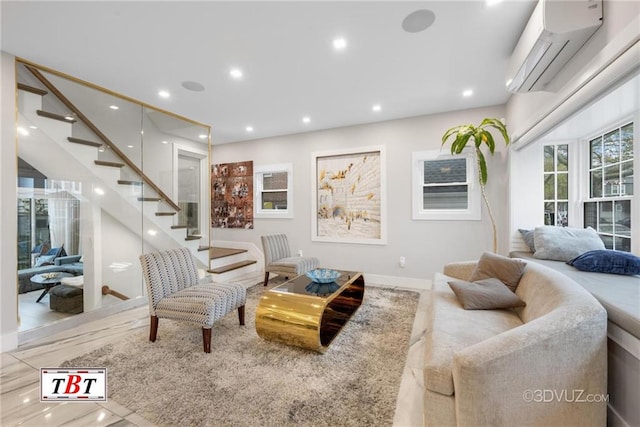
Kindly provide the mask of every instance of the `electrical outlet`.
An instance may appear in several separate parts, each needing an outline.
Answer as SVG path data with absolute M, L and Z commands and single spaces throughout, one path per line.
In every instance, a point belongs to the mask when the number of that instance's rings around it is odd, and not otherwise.
M 399 260 L 399 264 L 401 268 L 404 268 L 406 264 L 406 260 L 404 256 L 401 256 Z

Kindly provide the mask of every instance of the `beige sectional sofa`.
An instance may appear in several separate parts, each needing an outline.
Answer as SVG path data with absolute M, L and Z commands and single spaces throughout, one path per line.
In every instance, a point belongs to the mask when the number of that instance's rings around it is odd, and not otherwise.
M 566 276 L 538 264 L 528 263 L 515 292 L 527 304 L 523 308 L 499 310 L 464 310 L 446 281 L 452 278 L 467 280 L 476 266 L 475 262 L 447 264 L 443 274 L 436 274 L 431 293 L 424 378 L 425 386 L 425 424 L 429 426 L 510 426 L 533 425 L 556 426 L 602 426 L 606 424 L 607 364 L 606 334 L 607 319 L 605 310 L 592 295 Z

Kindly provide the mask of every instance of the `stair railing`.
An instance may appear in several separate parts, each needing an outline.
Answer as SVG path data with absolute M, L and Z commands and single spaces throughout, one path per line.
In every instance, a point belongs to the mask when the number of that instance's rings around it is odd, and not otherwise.
M 181 210 L 179 206 L 153 182 L 150 178 L 146 176 L 140 168 L 132 161 L 103 133 L 67 98 L 37 69 L 27 64 L 23 65 L 51 92 L 68 108 L 74 113 L 76 117 L 86 125 L 105 144 L 128 166 L 138 175 L 142 178 L 143 182 L 148 185 L 170 206 L 177 212 Z

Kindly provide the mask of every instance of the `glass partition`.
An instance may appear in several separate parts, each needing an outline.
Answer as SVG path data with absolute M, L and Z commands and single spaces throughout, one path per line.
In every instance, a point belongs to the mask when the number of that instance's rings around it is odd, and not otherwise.
M 115 293 L 132 299 L 145 296 L 144 282 L 138 259 L 141 253 L 183 246 L 189 247 L 201 268 L 208 269 L 209 228 L 206 223 L 209 213 L 209 127 L 32 64 L 18 62 L 18 201 L 18 275 L 20 331 L 122 301 Z M 74 286 L 81 291 L 61 292 L 68 286 Z

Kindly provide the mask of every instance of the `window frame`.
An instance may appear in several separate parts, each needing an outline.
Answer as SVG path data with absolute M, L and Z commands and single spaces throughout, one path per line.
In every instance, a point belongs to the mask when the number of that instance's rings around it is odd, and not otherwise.
M 571 204 L 572 197 L 571 176 L 571 158 L 572 158 L 570 146 L 569 142 L 556 142 L 543 144 L 543 181 L 548 176 L 554 175 L 554 199 L 546 199 L 546 189 L 543 184 L 543 221 L 545 225 L 551 225 L 561 227 L 568 227 L 571 222 L 572 209 Z M 562 146 L 566 147 L 567 158 L 566 171 L 558 170 L 558 148 Z M 553 147 L 553 170 L 548 171 L 544 169 L 545 154 L 544 152 L 547 147 Z M 563 199 L 558 196 L 559 192 L 559 188 L 558 184 L 560 175 L 566 175 L 567 185 L 567 198 Z M 558 206 L 561 203 L 565 203 L 567 207 L 566 218 L 566 224 L 558 224 L 558 215 L 559 211 Z M 547 203 L 553 203 L 554 209 L 554 224 L 547 224 L 546 212 L 545 208 Z
M 254 167 L 254 217 L 260 219 L 264 219 L 283 218 L 290 219 L 294 217 L 293 210 L 293 163 L 283 163 L 282 164 L 260 165 Z M 277 191 L 286 191 L 287 197 L 287 209 L 263 209 L 262 203 L 263 183 L 263 175 L 271 173 L 282 173 L 287 172 L 287 189 Z
M 608 134 L 614 131 L 619 131 L 624 127 L 630 124 L 633 124 L 633 156 L 630 161 L 634 169 L 637 164 L 639 140 L 638 142 L 639 132 L 638 128 L 640 121 L 636 115 L 630 117 L 628 116 L 608 125 L 580 140 L 580 145 L 582 148 L 582 163 L 583 167 L 580 175 L 580 179 L 582 186 L 582 197 L 580 201 L 581 223 L 584 228 L 587 220 L 585 216 L 586 205 L 593 203 L 596 207 L 596 221 L 599 226 L 600 222 L 600 204 L 608 202 L 612 202 L 612 207 L 616 205 L 616 202 L 629 201 L 631 206 L 630 209 L 632 219 L 636 214 L 634 207 L 637 202 L 635 200 L 636 194 L 614 195 L 605 196 L 603 184 L 602 189 L 602 195 L 593 197 L 591 192 L 592 188 L 591 177 L 591 172 L 597 168 L 592 168 L 591 159 L 591 142 L 596 139 L 603 138 Z M 632 254 L 639 243 L 635 242 L 638 233 L 632 227 L 629 236 L 617 234 L 614 229 L 612 233 L 595 230 L 600 235 L 610 237 L 614 243 L 613 249 L 618 249 L 615 244 L 617 237 L 629 239 Z M 629 161 L 618 159 L 617 165 L 619 166 L 624 162 Z M 600 168 L 604 172 L 605 167 L 603 163 Z
M 481 197 L 480 186 L 478 181 L 476 161 L 474 154 L 471 150 L 465 150 L 462 154 L 454 155 L 438 150 L 427 150 L 412 153 L 412 220 L 443 220 L 478 221 L 482 219 L 481 210 Z M 460 159 L 463 158 L 466 160 L 466 182 L 463 184 L 467 185 L 467 209 L 424 209 L 424 163 L 427 161 L 433 161 L 453 159 Z

